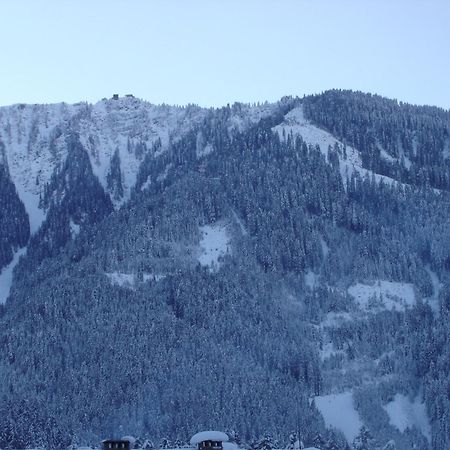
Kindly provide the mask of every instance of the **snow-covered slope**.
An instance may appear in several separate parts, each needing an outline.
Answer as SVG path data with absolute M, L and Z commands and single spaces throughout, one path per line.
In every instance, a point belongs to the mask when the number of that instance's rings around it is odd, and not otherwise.
M 127 199 L 134 184 L 139 164 L 155 142 L 160 138 L 164 148 L 170 139 L 179 136 L 204 117 L 206 110 L 196 107 L 156 106 L 132 97 L 127 97 L 116 100 L 103 100 L 93 105 L 82 103 L 74 105 L 61 104 L 43 105 L 16 105 L 0 108 L 0 138 L 4 145 L 6 161 L 13 181 L 30 217 L 32 232 L 36 231 L 46 216 L 39 208 L 39 200 L 55 169 L 61 166 L 67 154 L 66 138 L 69 133 L 77 132 L 81 142 L 88 152 L 94 173 L 99 179 L 102 185 L 106 188 L 111 159 L 115 151 L 119 152 L 124 193 L 123 198 L 116 202 L 116 206 Z
M 273 130 L 279 133 L 280 137 L 287 136 L 291 133 L 295 136 L 298 135 L 302 137 L 303 141 L 309 145 L 318 146 L 321 152 L 328 158 L 328 149 L 338 149 L 340 172 L 344 182 L 348 176 L 350 177 L 354 172 L 359 173 L 363 178 L 367 175 L 374 176 L 377 181 L 383 181 L 388 184 L 396 182 L 393 178 L 374 173 L 364 168 L 362 164 L 361 156 L 358 150 L 348 145 L 346 145 L 328 132 L 318 127 L 305 118 L 302 104 L 288 112 L 285 116 L 285 120 L 281 124 L 276 126 Z
M 45 218 L 45 213 L 38 205 L 45 187 L 55 170 L 61 166 L 67 155 L 66 139 L 69 134 L 75 132 L 89 155 L 93 171 L 107 191 L 107 177 L 113 156 L 117 149 L 119 155 L 123 189 L 123 196 L 119 199 L 111 197 L 116 208 L 127 200 L 134 185 L 139 167 L 146 153 L 152 151 L 153 145 L 160 139 L 163 151 L 171 140 L 176 140 L 189 130 L 203 121 L 210 110 L 193 105 L 184 107 L 153 104 L 130 96 L 117 99 L 104 99 L 95 104 L 81 103 L 70 105 L 64 103 L 44 105 L 28 105 L 22 104 L 0 107 L 0 140 L 4 145 L 4 157 L 9 168 L 11 177 L 30 217 L 31 231 L 35 233 Z M 229 119 L 229 128 L 241 131 L 261 119 L 273 113 L 277 104 L 268 104 L 251 106 L 238 104 L 231 109 L 232 113 Z M 204 155 L 213 150 L 209 143 L 205 143 L 206 149 L 202 149 Z
M 12 283 L 13 277 L 13 271 L 18 262 L 20 257 L 25 254 L 26 250 L 27 249 L 23 248 L 18 250 L 15 254 L 13 259 L 9 265 L 0 270 L 0 304 L 4 304 L 6 301 L 9 295 Z
M 315 397 L 315 401 L 316 405 L 323 416 L 327 426 L 340 430 L 344 435 L 348 442 L 351 443 L 357 435 L 362 425 L 362 423 L 358 413 L 355 409 L 353 402 L 353 396 L 351 392 L 345 392 L 340 394 L 333 394 Z

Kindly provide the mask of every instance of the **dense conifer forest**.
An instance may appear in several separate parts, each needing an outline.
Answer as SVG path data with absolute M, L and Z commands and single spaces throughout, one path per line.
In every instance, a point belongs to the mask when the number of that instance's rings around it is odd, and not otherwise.
M 450 112 L 438 108 L 413 106 L 370 94 L 338 90 L 303 98 L 285 97 L 276 104 L 254 105 L 236 104 L 218 109 L 157 107 L 158 118 L 149 120 L 149 105 L 136 99 L 103 101 L 108 129 L 122 134 L 115 149 L 108 144 L 108 159 L 98 155 L 102 138 L 95 106 L 83 104 L 72 115 L 65 104 L 57 107 L 62 120 L 49 126 L 49 136 L 40 138 L 40 120 L 53 123 L 51 107 L 35 107 L 33 125 L 23 139 L 30 156 L 47 153 L 55 168 L 39 188 L 39 209 L 46 214 L 38 229 L 30 233 L 32 217 L 21 199 L 19 183 L 8 167 L 17 136 L 12 129 L 21 113 L 18 106 L 0 108 L 0 268 L 8 267 L 19 248 L 27 249 L 16 265 L 8 299 L 0 308 L 0 448 L 53 447 L 98 443 L 102 438 L 128 434 L 177 446 L 199 429 L 226 429 L 242 445 L 254 449 L 292 448 L 294 440 L 322 449 L 442 449 L 450 447 Z M 351 442 L 345 430 L 331 427 L 321 405 L 323 397 L 349 393 L 363 426 Z M 389 415 L 389 407 L 399 395 L 424 406 L 429 432 L 415 424 L 399 430 Z M 172 120 L 176 125 L 168 138 L 149 131 L 149 126 L 164 126 Z M 315 136 L 325 136 L 332 143 L 325 148 Z M 94 161 L 108 160 L 101 172 Z M 353 292 L 364 287 L 364 301 Z

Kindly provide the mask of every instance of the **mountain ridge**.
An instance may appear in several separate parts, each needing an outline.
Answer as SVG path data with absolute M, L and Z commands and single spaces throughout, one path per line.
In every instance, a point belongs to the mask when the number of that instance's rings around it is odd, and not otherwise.
M 446 393 L 435 394 L 444 383 L 445 352 L 436 357 L 446 341 L 450 262 L 448 226 L 449 206 L 446 111 L 406 106 L 347 91 L 329 91 L 318 97 L 285 98 L 278 103 L 252 107 L 240 104 L 218 109 L 160 110 L 159 124 L 131 98 L 99 102 L 103 107 L 76 106 L 63 128 L 48 111 L 49 130 L 28 117 L 26 124 L 17 118 L 20 107 L 0 117 L 0 131 L 6 155 L 16 155 L 11 177 L 24 182 L 16 191 L 29 190 L 44 217 L 39 231 L 33 228 L 26 254 L 17 265 L 9 299 L 1 308 L 0 369 L 7 381 L 0 392 L 5 419 L 0 428 L 1 441 L 27 439 L 32 443 L 52 440 L 47 430 L 36 433 L 22 422 L 58 421 L 59 440 L 88 442 L 125 427 L 133 434 L 147 434 L 160 438 L 169 433 L 187 434 L 198 427 L 227 427 L 237 429 L 247 442 L 268 432 L 281 439 L 295 429 L 312 445 L 319 434 L 340 448 L 357 436 L 338 425 L 323 405 L 335 393 L 370 430 L 381 445 L 393 438 L 399 448 L 442 448 L 449 438 L 443 419 L 435 412 Z M 431 428 L 401 430 L 390 422 L 389 411 L 407 403 L 402 395 L 417 399 L 421 391 Z M 34 169 L 39 185 L 24 179 L 19 152 L 53 162 L 52 174 Z M 45 125 L 46 108 L 36 108 Z M 121 104 L 131 104 L 123 113 Z

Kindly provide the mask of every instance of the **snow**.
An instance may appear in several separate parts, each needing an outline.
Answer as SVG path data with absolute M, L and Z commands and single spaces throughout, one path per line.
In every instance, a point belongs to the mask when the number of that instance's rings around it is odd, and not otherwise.
M 71 219 L 69 224 L 72 237 L 74 237 L 78 235 L 80 230 L 80 225 L 77 224 Z
M 88 153 L 93 171 L 106 190 L 108 173 L 112 156 L 117 149 L 119 153 L 124 191 L 124 197 L 118 200 L 112 199 L 117 208 L 129 198 L 130 193 L 135 184 L 139 167 L 146 151 L 151 151 L 155 142 L 160 138 L 164 151 L 170 140 L 179 138 L 206 116 L 208 110 L 194 107 L 158 106 L 141 100 L 130 98 L 122 98 L 117 101 L 105 100 L 92 105 L 85 103 L 73 105 L 62 104 L 40 105 L 16 105 L 0 108 L 0 139 L 5 145 L 5 156 L 12 179 L 30 217 L 32 224 L 32 232 L 36 232 L 45 217 L 45 213 L 38 208 L 39 197 L 55 170 L 63 164 L 67 156 L 67 136 L 72 129 L 78 133 L 81 143 Z M 144 154 L 138 155 L 133 151 L 138 143 L 144 148 Z
M 26 248 L 20 248 L 14 255 L 13 259 L 9 265 L 3 268 L 3 269 L 0 273 L 0 304 L 4 304 L 9 296 L 13 278 L 13 270 L 19 261 L 20 256 L 24 255 L 26 252 Z
M 30 230 L 30 234 L 35 234 L 38 230 L 44 221 L 46 217 L 46 212 L 39 208 L 39 195 L 28 191 L 22 186 L 20 185 L 16 185 L 16 189 L 19 196 L 24 205 L 29 218 Z
M 328 132 L 314 125 L 304 117 L 304 113 L 302 105 L 291 110 L 286 116 L 283 123 L 273 128 L 273 131 L 278 132 L 282 139 L 283 131 L 287 135 L 292 132 L 294 136 L 297 135 L 301 136 L 304 142 L 313 146 L 318 146 L 322 154 L 327 158 L 329 147 L 334 148 L 336 144 L 340 148 L 339 160 L 341 176 L 345 185 L 346 178 L 351 176 L 355 172 L 364 177 L 373 175 L 378 183 L 382 180 L 389 185 L 397 181 L 384 175 L 377 174 L 362 167 L 362 162 L 360 154 L 357 149 L 350 146 L 346 146 L 346 158 L 343 154 L 344 144 Z
M 172 168 L 172 164 L 167 164 L 163 172 L 158 175 L 157 177 L 157 181 L 159 182 L 164 181 L 167 177 L 171 168 Z
M 450 139 L 447 139 L 444 147 L 443 154 L 444 159 L 450 159 Z
M 239 226 L 240 229 L 243 236 L 247 236 L 248 235 L 248 231 L 247 231 L 243 222 L 239 217 L 236 212 L 237 211 L 232 210 L 232 214 L 236 222 Z
M 434 314 L 438 314 L 440 309 L 439 304 L 439 295 L 443 285 L 440 281 L 436 273 L 432 271 L 430 267 L 426 265 L 425 269 L 429 275 L 432 283 L 433 288 L 433 292 L 432 296 L 426 299 Z
M 380 156 L 385 160 L 390 163 L 394 163 L 397 162 L 397 158 L 392 157 L 385 149 L 381 148 L 380 149 Z
M 318 275 L 311 270 L 309 270 L 304 274 L 305 284 L 306 286 L 311 289 L 314 289 L 315 287 L 318 283 Z
M 346 353 L 342 350 L 335 350 L 332 342 L 327 342 L 322 345 L 322 349 L 319 350 L 319 355 L 321 359 L 322 362 L 331 357 L 332 356 L 340 354 L 344 354 Z
M 325 260 L 328 257 L 329 253 L 329 248 L 327 244 L 323 238 L 320 239 L 320 240 L 323 257 Z
M 202 122 L 209 113 L 208 109 L 194 106 L 182 107 L 178 106 L 156 105 L 136 98 L 122 97 L 117 100 L 103 100 L 95 104 L 81 103 L 70 105 L 64 103 L 44 105 L 16 105 L 0 107 L 0 141 L 5 145 L 5 152 L 0 156 L 6 159 L 11 177 L 30 217 L 31 232 L 35 233 L 45 219 L 46 213 L 39 208 L 39 200 L 44 188 L 49 182 L 54 172 L 63 165 L 68 153 L 67 137 L 72 131 L 76 132 L 90 159 L 93 172 L 107 192 L 107 176 L 110 169 L 111 159 L 117 149 L 119 154 L 124 194 L 121 199 L 111 198 L 116 209 L 128 200 L 135 184 L 138 171 L 142 161 L 148 153 L 152 152 L 156 142 L 160 140 L 162 145 L 155 155 L 163 153 L 171 142 L 176 142 L 190 130 Z M 274 112 L 279 106 L 275 103 L 253 106 L 244 104 L 235 110 L 229 120 L 231 129 L 238 128 L 242 130 Z M 200 158 L 214 150 L 210 143 L 204 142 L 198 150 Z M 142 149 L 142 154 L 135 154 L 138 144 Z M 144 184 L 143 189 L 149 184 Z
M 219 264 L 219 258 L 223 256 L 230 251 L 230 239 L 226 225 L 221 223 L 218 223 L 213 225 L 207 225 L 200 227 L 201 236 L 200 245 L 200 255 L 198 256 L 198 260 L 202 266 L 207 266 L 211 268 L 217 267 Z
M 109 279 L 111 283 L 111 284 L 126 288 L 133 289 L 134 288 L 135 280 L 134 274 L 130 274 L 118 272 L 113 272 L 111 273 L 105 273 L 105 274 Z
M 327 427 L 331 427 L 341 431 L 349 443 L 353 442 L 354 438 L 358 435 L 360 429 L 363 424 L 358 413 L 354 408 L 352 391 L 338 394 L 333 394 L 315 397 L 315 401 L 316 405 L 323 417 Z
M 148 176 L 146 180 L 142 185 L 141 187 L 141 191 L 143 191 L 147 189 L 151 184 L 151 176 Z
M 379 280 L 372 284 L 368 284 L 358 283 L 349 287 L 348 292 L 355 300 L 358 305 L 361 309 L 367 310 L 375 308 L 381 308 L 400 311 L 405 310 L 406 308 L 414 305 L 416 300 L 415 298 L 414 287 L 411 283 L 394 282 L 383 280 Z
M 166 276 L 167 275 L 159 274 L 144 273 L 143 276 L 144 283 L 150 280 L 155 281 L 159 281 L 165 278 Z
M 228 435 L 222 432 L 218 431 L 204 431 L 202 432 L 196 433 L 190 440 L 190 444 L 192 445 L 196 445 L 204 441 L 209 440 L 227 442 L 229 439 Z
M 238 446 L 234 443 L 230 442 L 223 442 L 222 446 L 223 448 L 223 450 L 240 450 Z
M 133 448 L 136 441 L 136 438 L 132 437 L 134 436 L 130 436 L 126 435 L 128 436 L 124 436 L 123 435 L 122 440 L 126 440 L 130 442 L 131 449 L 132 448 Z
M 208 155 L 214 151 L 214 150 L 213 146 L 209 143 L 202 148 L 197 148 L 196 152 L 197 158 L 200 158 Z
M 110 272 L 105 274 L 110 281 L 112 285 L 114 285 L 126 288 L 133 290 L 138 282 L 137 277 L 132 273 L 125 273 L 115 271 L 117 272 Z M 154 281 L 158 282 L 167 276 L 163 274 L 143 273 L 143 282 Z
M 393 400 L 385 405 L 383 407 L 389 415 L 390 423 L 401 432 L 404 432 L 408 427 L 411 428 L 414 426 L 430 441 L 431 435 L 431 427 L 426 412 L 425 404 L 421 402 L 418 395 L 412 402 L 408 397 L 401 394 L 396 394 Z

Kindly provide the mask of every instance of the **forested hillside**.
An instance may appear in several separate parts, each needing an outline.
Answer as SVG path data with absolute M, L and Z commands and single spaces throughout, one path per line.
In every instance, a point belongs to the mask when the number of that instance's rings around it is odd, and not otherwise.
M 1 225 L 1 245 L 0 264 L 9 265 L 19 248 L 27 249 L 15 268 L 8 299 L 0 310 L 0 448 L 50 447 L 97 443 L 101 438 L 129 434 L 158 441 L 166 437 L 183 440 L 198 429 L 228 429 L 244 444 L 258 449 L 264 436 L 284 447 L 294 431 L 304 444 L 323 449 L 382 448 L 392 439 L 398 449 L 442 449 L 450 446 L 449 316 L 450 312 L 450 112 L 435 108 L 406 105 L 380 97 L 346 91 L 330 91 L 314 97 L 286 98 L 275 104 L 229 106 L 218 109 L 156 107 L 134 99 L 107 100 L 93 105 L 1 109 L 0 125 L 5 167 L 9 157 L 10 172 L 0 170 Z M 32 165 L 40 182 L 31 185 L 21 176 L 18 160 Z M 53 163 L 51 174 L 38 169 L 41 155 Z

